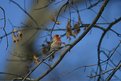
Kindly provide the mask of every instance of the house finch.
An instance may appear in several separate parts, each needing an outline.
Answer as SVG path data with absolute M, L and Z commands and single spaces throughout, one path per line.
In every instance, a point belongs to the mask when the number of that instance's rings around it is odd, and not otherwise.
M 56 36 L 55 34 L 52 40 L 52 42 L 50 48 L 50 54 L 52 55 L 50 59 L 50 60 L 54 58 L 54 55 L 56 51 L 58 51 L 61 46 L 62 43 L 61 40 L 60 36 L 56 34 Z

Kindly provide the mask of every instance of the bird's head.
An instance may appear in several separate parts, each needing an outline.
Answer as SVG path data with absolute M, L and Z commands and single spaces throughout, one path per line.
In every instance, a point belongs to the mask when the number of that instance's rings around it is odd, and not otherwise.
M 60 40 L 60 36 L 57 34 L 55 36 L 54 34 L 53 40 Z

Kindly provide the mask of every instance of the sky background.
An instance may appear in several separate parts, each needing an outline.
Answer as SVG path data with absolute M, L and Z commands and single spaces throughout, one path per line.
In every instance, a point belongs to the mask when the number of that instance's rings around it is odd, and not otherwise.
M 62 61 L 52 72 L 53 75 L 52 76 L 50 72 L 49 77 L 50 75 L 52 79 L 56 79 L 57 77 L 62 81 L 76 81 L 77 78 L 81 80 L 87 80 L 89 79 L 83 77 L 87 77 L 87 73 L 89 76 L 89 72 L 93 70 L 91 69 L 95 69 L 96 68 L 87 69 L 85 73 L 84 70 L 85 69 L 81 69 L 69 74 L 65 76 L 64 73 L 64 72 L 68 72 L 67 73 L 74 69 L 76 67 L 90 64 L 94 64 L 97 63 L 97 47 L 101 33 L 102 33 L 102 31 L 98 29 L 92 29 L 83 40 L 82 40 L 66 55 Z M 7 22 L 6 29 L 7 32 L 11 32 L 13 28 L 12 27 L 8 20 L 9 19 L 15 27 L 16 26 L 21 26 L 24 22 L 26 18 L 26 16 L 24 12 L 19 9 L 16 5 L 10 2 L 8 1 L 10 0 L 0 0 L 0 6 L 4 8 L 5 9 Z M 101 18 L 100 19 L 98 22 L 109 22 L 113 21 L 119 17 L 121 16 L 121 10 L 120 12 L 121 4 L 121 0 L 115 0 L 117 1 L 111 0 L 110 2 L 103 13 L 103 15 L 102 15 L 105 19 L 105 20 Z M 13 43 L 12 42 L 11 36 L 12 35 L 8 36 L 9 40 L 9 45 L 7 51 L 6 48 L 6 38 L 0 40 L 0 71 L 2 72 L 5 70 L 6 60 L 11 51 L 10 52 Z M 106 35 L 101 47 L 110 50 L 114 48 L 119 42 L 119 41 L 121 38 L 117 37 L 114 33 L 110 32 L 108 32 L 107 35 Z M 93 19 L 96 15 L 96 13 L 95 13 L 90 10 L 86 10 L 79 13 L 81 14 L 82 22 L 85 23 L 91 23 Z M 121 22 L 117 24 L 112 28 L 118 32 L 121 33 Z M 26 10 L 29 11 L 31 6 L 32 1 L 30 0 L 26 0 Z M 120 60 L 121 56 L 117 54 L 116 54 L 113 59 L 116 63 L 117 62 Z M 17 2 L 24 8 L 24 0 L 14 0 Z M 67 17 L 69 15 L 67 14 L 61 14 L 63 15 L 59 17 L 61 21 L 64 21 L 65 19 L 63 16 Z M 33 75 L 43 72 L 38 69 L 33 73 Z M 0 36 L 4 35 L 4 33 L 2 29 L 0 29 Z M 4 21 L 0 20 L 0 27 L 3 27 L 3 22 Z M 94 8 L 95 11 L 98 12 L 99 8 L 101 4 L 100 3 L 99 7 Z M 66 38 L 62 38 L 62 42 L 63 41 L 67 43 L 68 42 Z M 0 17 L 1 19 L 3 15 L 0 9 Z M 62 26 L 61 24 L 62 28 L 67 22 L 62 22 Z M 40 40 L 43 40 L 39 38 L 36 44 L 38 45 Z M 44 65 L 43 65 L 39 68 L 48 68 Z M 117 49 L 120 53 L 121 50 L 121 47 Z M 44 81 L 48 80 L 46 77 L 46 80 L 44 78 L 43 81 Z M 72 14 L 72 16 L 75 16 L 76 12 L 75 14 Z M 104 56 L 102 56 L 102 59 L 106 57 Z M 73 39 L 72 40 L 71 42 L 76 39 L 71 38 Z M 121 75 L 118 74 L 119 77 L 121 77 Z M 58 76 L 54 76 L 56 75 L 60 75 Z M 48 25 L 51 26 L 51 25 L 52 24 Z M 81 31 L 80 35 L 82 33 Z M 103 26 L 106 27 L 108 26 Z M 57 33 L 59 32 L 54 32 Z M 113 5 L 112 3 L 113 1 Z M 79 7 L 81 7 L 80 5 Z M 77 76 L 74 76 L 75 75 Z

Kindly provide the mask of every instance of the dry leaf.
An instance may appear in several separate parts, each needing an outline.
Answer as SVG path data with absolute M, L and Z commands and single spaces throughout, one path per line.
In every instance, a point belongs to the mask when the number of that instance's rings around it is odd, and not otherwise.
M 48 55 L 48 50 L 49 50 L 47 46 L 48 45 L 42 44 L 42 54 L 46 56 Z
M 52 21 L 58 25 L 60 25 L 60 22 L 55 20 L 57 19 L 53 16 L 48 17 L 52 20 L 50 21 Z
M 16 34 L 14 33 L 18 30 L 14 29 L 12 33 L 12 38 L 14 43 L 17 43 L 19 41 Z
M 72 31 L 71 24 L 71 20 L 69 18 L 66 28 L 66 35 L 67 39 L 69 39 L 70 41 L 72 35 L 73 36 L 75 37 L 75 36 Z
M 23 37 L 23 35 L 21 31 L 18 31 L 18 38 L 22 39 Z
M 34 63 L 37 64 L 41 61 L 39 59 L 34 53 L 33 57 Z
M 78 23 L 77 22 L 74 26 L 74 34 L 77 35 L 80 31 L 80 24 Z
M 74 34 L 77 35 L 80 31 L 80 26 L 82 23 L 80 15 L 78 10 L 77 9 L 78 21 L 74 26 Z
M 12 38 L 14 43 L 18 43 L 20 40 L 21 38 L 22 40 L 23 35 L 21 31 L 17 31 L 15 28 L 12 33 Z
M 17 39 L 15 35 L 12 34 L 12 38 L 14 43 L 17 43 Z

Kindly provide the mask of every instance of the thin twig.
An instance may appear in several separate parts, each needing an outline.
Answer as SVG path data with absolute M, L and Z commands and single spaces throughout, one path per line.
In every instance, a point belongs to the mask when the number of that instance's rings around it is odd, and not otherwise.
M 4 23 L 3 30 L 5 34 L 7 46 L 6 49 L 7 51 L 8 45 L 8 39 L 6 29 L 5 31 L 6 25 L 6 16 L 4 8 L 0 6 L 0 8 L 3 12 L 4 18 Z
M 119 61 L 119 63 L 116 67 L 109 75 L 106 79 L 106 81 L 110 81 L 114 75 L 121 67 L 121 63 Z
M 36 25 L 38 26 L 38 24 L 34 18 L 25 10 L 16 2 L 13 0 L 9 0 L 16 5 L 28 16 L 29 16 L 29 17 L 35 24 Z

